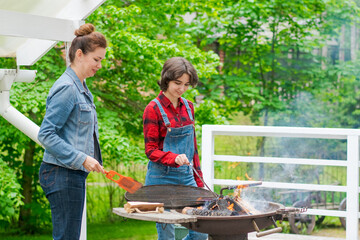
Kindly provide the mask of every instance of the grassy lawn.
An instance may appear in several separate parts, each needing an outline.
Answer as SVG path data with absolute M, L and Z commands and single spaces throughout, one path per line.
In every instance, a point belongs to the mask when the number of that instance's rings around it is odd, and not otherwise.
M 142 221 L 127 219 L 129 220 L 118 221 L 110 223 L 110 222 L 91 224 L 87 224 L 87 239 L 90 240 L 148 240 L 157 239 L 156 227 L 154 222 Z M 5 233 L 0 233 L 0 239 L 5 240 L 47 240 L 52 239 L 51 232 L 40 235 L 23 235 L 23 236 Z

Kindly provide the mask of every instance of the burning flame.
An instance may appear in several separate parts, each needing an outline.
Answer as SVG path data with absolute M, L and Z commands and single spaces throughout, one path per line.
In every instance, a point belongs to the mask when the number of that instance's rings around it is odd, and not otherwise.
M 247 175 L 249 174 L 245 173 L 245 178 L 246 176 L 247 180 L 252 180 L 252 178 Z
M 232 202 L 227 208 L 228 210 L 233 211 L 234 211 L 234 207 L 233 209 L 234 205 Z
M 241 194 L 243 186 L 241 185 L 237 186 L 237 187 L 234 191 L 234 198 L 237 199 L 241 199 Z
M 234 197 L 240 199 L 241 199 L 241 195 L 242 189 L 246 188 L 249 186 L 247 185 L 238 185 L 234 192 Z M 247 180 L 252 180 L 251 176 L 250 178 L 248 174 L 249 173 L 245 173 L 245 176 Z M 241 178 L 239 177 L 237 177 L 237 180 L 241 180 Z

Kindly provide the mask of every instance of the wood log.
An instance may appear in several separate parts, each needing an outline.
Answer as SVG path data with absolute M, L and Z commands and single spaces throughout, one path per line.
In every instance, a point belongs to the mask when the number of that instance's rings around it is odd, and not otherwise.
M 208 216 L 228 216 L 237 215 L 237 213 L 233 211 L 227 210 L 229 209 L 221 210 L 202 209 L 193 208 L 189 207 L 185 207 L 182 211 L 183 214 L 191 215 Z
M 242 209 L 246 214 L 251 215 L 257 214 L 261 214 L 261 212 L 253 207 L 250 203 L 240 198 L 235 198 L 234 200 Z
M 161 213 L 164 212 L 164 203 L 143 202 L 128 202 L 124 205 L 124 209 L 129 213 L 136 212 L 150 212 L 152 213 L 157 212 Z

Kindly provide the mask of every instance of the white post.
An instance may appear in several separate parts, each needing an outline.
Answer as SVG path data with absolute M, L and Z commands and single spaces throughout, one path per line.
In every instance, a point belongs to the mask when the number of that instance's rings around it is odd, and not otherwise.
M 212 133 L 211 126 L 206 125 L 202 125 L 202 162 L 201 166 L 202 166 L 203 177 L 205 182 L 209 187 L 209 188 L 213 190 L 214 188 L 214 162 L 212 158 L 212 156 L 214 153 L 214 137 Z
M 348 186 L 346 205 L 346 240 L 358 240 L 358 223 L 359 201 L 359 195 L 358 191 L 359 187 L 359 136 L 353 135 L 349 135 L 347 141 L 347 160 L 348 164 L 347 169 L 347 188 Z
M 84 206 L 82 220 L 81 227 L 80 240 L 86 240 L 87 238 L 87 223 L 86 206 L 86 187 L 85 189 L 85 193 Z

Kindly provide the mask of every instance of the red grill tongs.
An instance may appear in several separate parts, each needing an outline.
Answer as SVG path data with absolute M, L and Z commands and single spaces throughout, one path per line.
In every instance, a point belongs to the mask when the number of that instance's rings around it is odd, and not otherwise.
M 105 171 L 106 177 L 107 178 L 113 181 L 119 185 L 119 186 L 125 190 L 130 193 L 134 193 L 143 186 L 141 183 L 135 180 L 130 177 L 128 177 L 121 175 L 115 171 L 111 170 L 109 171 Z

